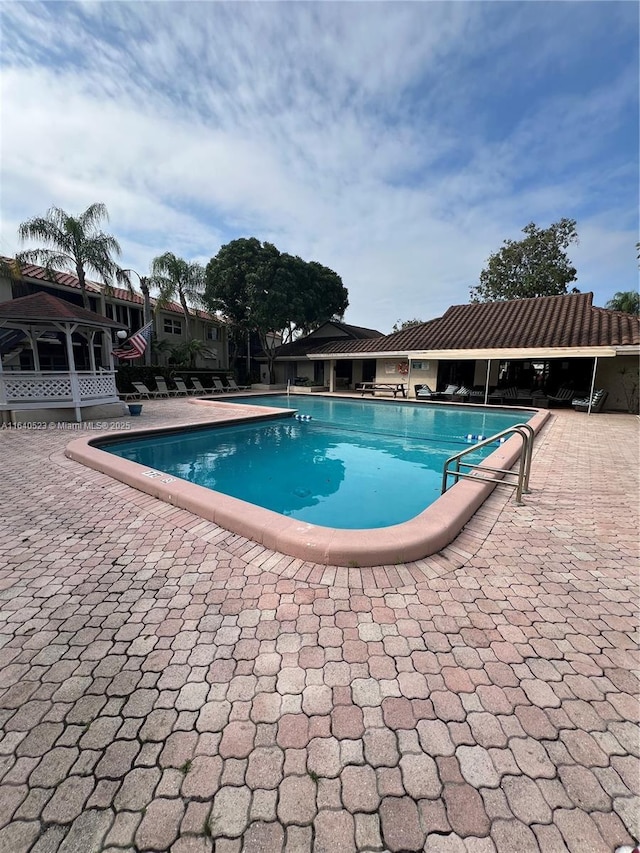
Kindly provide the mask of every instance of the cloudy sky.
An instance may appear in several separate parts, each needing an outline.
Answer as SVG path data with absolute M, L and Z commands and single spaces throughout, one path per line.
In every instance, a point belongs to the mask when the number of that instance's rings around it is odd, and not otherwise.
M 388 331 L 397 319 L 438 317 L 450 304 L 466 303 L 488 256 L 532 220 L 542 228 L 564 216 L 577 219 L 581 245 L 569 249 L 581 290 L 592 290 L 600 306 L 617 291 L 637 288 L 638 176 L 638 4 L 608 0 L 604 2 L 267 2 L 1 3 L 0 10 L 2 42 L 0 252 L 16 252 L 18 223 L 55 205 L 77 214 L 95 200 L 106 203 L 111 217 L 109 229 L 123 245 L 122 264 L 146 273 L 152 257 L 168 250 L 190 260 L 208 261 L 225 242 L 251 235 L 338 271 L 350 293 L 347 322 Z

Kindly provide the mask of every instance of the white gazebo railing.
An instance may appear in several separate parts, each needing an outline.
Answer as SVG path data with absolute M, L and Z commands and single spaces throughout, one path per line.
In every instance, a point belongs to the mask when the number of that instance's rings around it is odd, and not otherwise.
M 23 410 L 40 408 L 47 405 L 55 404 L 61 407 L 74 407 L 89 403 L 96 404 L 113 402 L 119 400 L 114 371 L 51 371 L 21 371 L 0 373 L 0 409 L 11 409 L 17 407 Z

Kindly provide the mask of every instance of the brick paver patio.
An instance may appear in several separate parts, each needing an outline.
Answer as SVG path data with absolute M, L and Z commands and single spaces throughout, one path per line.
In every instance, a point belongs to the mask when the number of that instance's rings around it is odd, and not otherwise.
M 71 431 L 1 430 L 2 492 L 0 539 L 0 853 L 171 851 L 175 853 L 341 853 L 345 851 L 429 851 L 435 853 L 607 853 L 638 838 L 638 654 L 635 640 L 638 569 L 638 419 L 629 416 L 558 413 L 536 442 L 531 495 L 517 508 L 509 491 L 498 489 L 455 542 L 442 553 L 416 563 L 368 569 L 320 567 L 276 554 L 70 461 L 62 455 Z M 146 403 L 138 426 L 212 419 L 214 411 L 175 400 Z

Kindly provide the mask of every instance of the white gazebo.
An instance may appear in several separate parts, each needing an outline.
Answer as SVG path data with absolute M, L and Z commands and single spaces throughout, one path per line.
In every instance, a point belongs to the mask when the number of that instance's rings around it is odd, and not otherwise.
M 42 292 L 0 304 L 0 423 L 14 423 L 70 421 L 79 421 L 121 416 L 127 412 L 127 407 L 119 398 L 116 386 L 111 330 L 121 328 L 120 324 L 87 309 Z

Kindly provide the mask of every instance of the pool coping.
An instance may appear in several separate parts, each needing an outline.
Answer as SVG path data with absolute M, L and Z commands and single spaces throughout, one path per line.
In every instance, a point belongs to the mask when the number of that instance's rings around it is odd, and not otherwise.
M 415 561 L 439 552 L 454 539 L 493 490 L 501 476 L 488 471 L 483 474 L 496 482 L 461 480 L 413 519 L 390 527 L 373 529 L 344 529 L 324 527 L 300 521 L 272 511 L 111 454 L 96 446 L 122 441 L 122 433 L 76 438 L 64 449 L 67 457 L 151 496 L 192 513 L 275 551 L 318 564 L 337 566 L 367 567 Z M 127 431 L 127 439 L 186 430 L 223 427 L 293 416 L 295 411 L 266 408 L 264 412 L 210 422 Z M 519 457 L 522 443 L 518 436 L 512 436 L 488 456 L 480 465 L 510 470 Z M 537 434 L 552 415 L 550 410 L 530 410 L 536 413 L 527 421 Z M 198 405 L 217 405 L 223 401 L 193 400 Z

